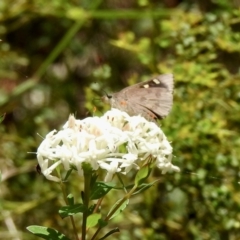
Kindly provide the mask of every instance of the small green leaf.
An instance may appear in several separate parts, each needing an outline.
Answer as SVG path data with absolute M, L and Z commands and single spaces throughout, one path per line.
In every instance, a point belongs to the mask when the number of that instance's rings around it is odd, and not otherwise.
M 142 184 L 138 187 L 137 191 L 132 194 L 133 195 L 139 194 L 140 193 L 146 190 L 152 186 L 157 182 L 160 180 L 158 179 L 159 180 L 155 180 L 154 182 L 146 184 L 147 183 Z
M 66 175 L 63 180 L 64 182 L 67 181 L 68 178 L 73 170 L 72 168 L 68 170 L 66 174 Z
M 126 199 L 119 207 L 116 211 L 110 218 L 111 220 L 113 218 L 119 214 L 125 209 L 129 202 L 129 199 Z M 116 205 L 118 205 L 121 200 L 122 202 L 122 199 L 121 199 L 115 203 L 109 212 L 113 211 L 111 210 L 114 209 Z
M 108 225 L 108 221 L 106 221 L 100 218 L 98 221 L 99 227 L 103 228 L 104 227 Z
M 88 209 L 88 215 L 90 215 L 94 212 L 96 205 L 97 204 L 95 204 L 91 205 Z
M 74 198 L 72 194 L 70 194 L 67 196 L 68 204 L 69 205 L 74 205 Z
M 147 164 L 141 168 L 138 172 L 135 178 L 135 185 L 138 186 L 148 177 L 151 171 L 150 165 L 148 164 Z
M 60 208 L 59 213 L 62 218 L 63 218 L 74 215 L 81 212 L 84 212 L 86 209 L 83 204 L 74 204 L 76 205 L 71 205 L 65 206 Z
M 111 183 L 97 182 L 96 182 L 91 191 L 91 194 L 90 199 L 93 200 L 99 199 L 106 195 L 113 187 L 114 189 L 115 184 Z
M 83 8 L 77 7 L 71 7 L 67 12 L 66 10 L 66 14 L 69 19 L 77 20 L 77 21 L 87 18 L 87 14 Z
M 111 67 L 109 65 L 105 64 L 102 65 L 94 70 L 92 74 L 93 74 L 93 76 L 99 79 L 101 78 L 104 79 L 108 79 L 111 75 Z
M 94 172 L 93 171 L 91 178 L 90 186 L 92 190 L 94 186 L 98 177 L 98 175 Z
M 71 240 L 68 238 L 63 234 L 54 229 L 40 226 L 34 225 L 27 227 L 27 230 L 35 235 L 44 239 L 51 240 Z
M 5 112 L 1 117 L 0 115 L 0 123 L 4 120 L 5 116 Z
M 99 219 L 101 219 L 101 214 L 97 213 L 95 213 L 93 214 L 88 216 L 87 221 L 87 228 L 90 228 L 96 226 L 98 223 Z

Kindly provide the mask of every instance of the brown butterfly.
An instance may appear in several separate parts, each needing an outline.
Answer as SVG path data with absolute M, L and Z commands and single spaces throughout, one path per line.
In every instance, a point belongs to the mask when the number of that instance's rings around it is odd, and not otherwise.
M 136 84 L 132 86 L 127 87 L 120 91 L 111 95 L 104 96 L 102 100 L 110 102 L 111 107 L 127 112 L 130 116 L 136 115 L 140 115 L 144 117 L 149 120 L 153 120 L 162 119 L 168 115 L 172 107 L 173 97 L 173 74 L 164 74 L 156 77 L 150 80 Z

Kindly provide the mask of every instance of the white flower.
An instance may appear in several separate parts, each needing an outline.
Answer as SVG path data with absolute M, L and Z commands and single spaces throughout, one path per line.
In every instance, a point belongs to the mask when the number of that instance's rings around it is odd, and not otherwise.
M 54 173 L 54 169 L 62 167 L 66 171 L 72 168 L 76 169 L 81 176 L 83 174 L 82 165 L 84 163 L 90 164 L 93 170 L 103 169 L 107 171 L 105 181 L 111 181 L 114 174 L 118 172 L 126 174 L 133 169 L 139 169 L 142 165 L 144 160 L 150 156 L 155 159 L 155 165 L 165 173 L 169 171 L 179 171 L 179 168 L 175 166 L 171 163 L 172 157 L 172 148 L 166 137 L 160 128 L 155 123 L 147 121 L 144 117 L 134 116 L 130 117 L 128 114 L 117 109 L 112 109 L 101 117 L 90 117 L 83 120 L 77 120 L 71 115 L 61 131 L 52 130 L 46 137 L 40 145 L 37 152 L 38 162 L 41 168 L 42 173 L 50 180 L 57 181 L 61 179 Z
M 117 159 L 113 159 L 108 165 L 108 163 L 99 161 L 99 164 L 101 168 L 107 170 L 107 174 L 105 178 L 105 180 L 106 182 L 111 181 L 113 176 L 116 172 L 120 172 L 121 170 L 122 169 L 118 168 L 118 161 L 115 160 Z

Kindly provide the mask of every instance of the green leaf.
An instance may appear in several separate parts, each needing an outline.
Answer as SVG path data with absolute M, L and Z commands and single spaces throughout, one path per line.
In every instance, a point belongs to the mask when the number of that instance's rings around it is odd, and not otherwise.
M 151 171 L 150 164 L 147 164 L 143 166 L 138 172 L 135 178 L 135 185 L 137 186 L 141 184 L 149 175 Z
M 5 116 L 5 115 L 4 113 L 1 117 L 0 115 L 0 123 L 4 120 Z
M 92 190 L 95 184 L 96 184 L 96 179 L 97 181 L 98 175 L 94 172 L 93 171 L 91 178 L 90 187 Z
M 67 181 L 68 178 L 73 170 L 72 168 L 68 170 L 66 174 L 66 175 L 63 180 L 64 182 Z
M 61 207 L 59 211 L 60 216 L 63 218 L 74 215 L 81 212 L 84 212 L 86 209 L 83 204 L 73 204 L 75 205 L 70 205 Z
M 38 226 L 37 225 L 34 225 L 27 227 L 27 230 L 35 235 L 44 239 L 51 240 L 71 240 L 68 238 L 63 234 L 54 229 L 46 227 Z
M 79 7 L 73 7 L 69 9 L 66 13 L 66 15 L 69 19 L 78 20 L 86 19 L 88 16 L 88 15 L 84 9 Z
M 87 221 L 87 228 L 90 228 L 96 226 L 98 223 L 99 219 L 101 219 L 101 214 L 97 213 L 95 213 L 93 214 L 88 216 Z
M 91 194 L 90 199 L 93 200 L 99 199 L 106 195 L 113 187 L 114 189 L 115 184 L 113 183 L 96 182 L 94 185 L 92 191 L 91 189 Z
M 117 232 L 121 232 L 119 230 L 119 228 L 116 228 L 110 231 L 105 235 L 101 238 L 98 240 L 104 240 L 105 239 L 111 235 Z
M 160 179 L 153 181 L 155 182 L 150 183 L 146 184 L 148 183 L 144 183 L 139 186 L 136 192 L 135 192 L 131 195 L 135 195 L 140 193 L 146 190 L 152 186 L 157 182 L 161 180 L 158 180 Z
M 94 204 L 89 207 L 88 208 L 88 215 L 90 215 L 94 212 L 96 205 L 97 204 Z
M 70 194 L 67 196 L 68 204 L 69 205 L 74 205 L 74 198 L 72 194 Z
M 99 227 L 103 228 L 104 227 L 108 225 L 108 221 L 106 221 L 100 218 L 98 221 Z
M 116 211 L 110 218 L 111 219 L 115 217 L 119 214 L 125 209 L 129 202 L 129 199 L 126 199 L 119 207 Z M 114 209 L 116 206 L 117 205 L 118 205 L 121 200 L 122 202 L 122 199 L 121 199 L 115 203 L 109 212 L 110 214 L 113 208 Z
M 111 75 L 111 69 L 109 65 L 105 64 L 102 65 L 95 69 L 96 70 L 92 72 L 94 73 L 92 73 L 95 78 L 102 79 L 108 79 Z

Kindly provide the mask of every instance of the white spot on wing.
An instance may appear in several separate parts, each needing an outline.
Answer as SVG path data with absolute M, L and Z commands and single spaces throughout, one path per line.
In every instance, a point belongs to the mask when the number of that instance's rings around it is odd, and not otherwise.
M 157 79 L 153 79 L 152 81 L 156 84 L 160 84 L 160 81 Z
M 146 84 L 142 86 L 145 88 L 149 88 L 149 86 L 150 85 Z

